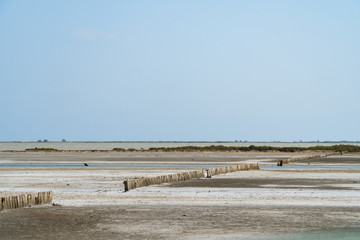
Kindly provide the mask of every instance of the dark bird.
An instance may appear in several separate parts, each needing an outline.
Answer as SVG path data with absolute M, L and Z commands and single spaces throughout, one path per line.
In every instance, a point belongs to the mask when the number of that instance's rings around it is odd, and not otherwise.
M 83 164 L 86 166 L 88 166 L 88 164 L 86 163 Z

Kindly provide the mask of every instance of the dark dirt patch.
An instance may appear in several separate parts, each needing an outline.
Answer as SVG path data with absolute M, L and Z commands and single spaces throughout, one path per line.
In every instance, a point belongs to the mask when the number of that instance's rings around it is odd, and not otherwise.
M 263 236 L 272 233 L 289 233 L 318 230 L 329 230 L 360 227 L 358 219 L 360 212 L 360 208 L 356 207 L 346 208 L 340 207 L 252 207 L 234 206 L 230 207 L 224 206 L 200 206 L 160 205 L 115 206 L 69 207 L 60 206 L 56 207 L 49 206 L 9 210 L 0 212 L 0 233 L 1 239 L 135 239 L 163 239 L 189 237 L 196 239 L 197 235 L 209 234 L 213 236 L 221 237 L 225 234 L 236 234 L 251 233 L 255 236 Z
M 250 179 L 242 178 L 213 178 L 209 179 L 199 179 L 188 181 L 172 183 L 163 187 L 188 187 L 211 188 L 269 188 L 265 185 L 279 185 L 275 188 L 297 189 L 306 188 L 306 189 L 313 188 L 311 189 L 332 190 L 348 190 L 352 188 L 332 186 L 332 185 L 337 184 L 351 184 L 358 183 L 351 180 L 325 179 L 313 179 L 293 178 L 290 179 L 272 178 Z M 273 188 L 275 186 L 268 186 Z

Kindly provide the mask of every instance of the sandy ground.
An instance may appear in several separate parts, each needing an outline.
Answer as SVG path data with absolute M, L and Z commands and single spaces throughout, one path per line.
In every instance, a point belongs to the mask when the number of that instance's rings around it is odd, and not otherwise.
M 360 239 L 360 215 L 360 171 L 245 171 L 217 176 L 210 179 L 203 179 L 145 187 L 124 193 L 122 181 L 128 177 L 153 176 L 185 171 L 180 169 L 83 169 L 0 169 L 0 195 L 9 195 L 20 192 L 33 192 L 50 190 L 54 192 L 54 203 L 61 206 L 42 206 L 0 211 L 0 239 L 140 239 L 302 239 Z M 179 164 L 188 162 L 197 163 L 215 163 L 259 162 L 263 164 L 273 164 L 276 160 L 295 156 L 281 153 L 198 153 L 188 154 L 170 153 L 162 154 L 1 154 L 0 163 L 43 162 L 49 163 L 68 162 L 85 162 L 93 163 L 116 162 L 140 162 L 151 163 L 175 162 Z M 310 164 L 346 164 L 360 165 L 360 155 L 345 155 L 312 160 Z M 306 161 L 294 164 L 309 164 Z

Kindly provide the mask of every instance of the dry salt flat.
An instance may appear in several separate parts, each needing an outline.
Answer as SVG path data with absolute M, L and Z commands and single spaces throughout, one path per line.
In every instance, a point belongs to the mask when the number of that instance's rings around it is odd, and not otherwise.
M 313 239 L 319 239 L 322 235 L 331 240 L 330 235 L 350 239 L 359 236 L 360 202 L 360 170 L 270 170 L 244 171 L 215 176 L 215 177 L 143 187 L 124 193 L 122 181 L 127 178 L 162 175 L 183 172 L 185 169 L 102 169 L 78 168 L 76 169 L 0 169 L 0 193 L 4 193 L 52 190 L 55 206 L 47 206 L 10 210 L 0 212 L 0 234 L 5 239 L 35 237 L 39 239 L 58 238 L 81 239 L 214 239 Z M 202 164 L 206 163 L 206 154 L 188 154 L 182 158 L 180 154 L 172 154 L 173 158 L 161 154 L 161 161 L 157 161 L 157 156 L 142 155 L 138 157 L 102 157 L 98 160 L 92 155 L 87 155 L 87 161 L 93 164 L 107 161 L 156 163 L 161 164 L 167 160 L 181 164 L 188 163 Z M 233 164 L 244 162 L 259 162 L 264 165 L 275 165 L 277 160 L 294 156 L 289 154 L 239 153 L 226 154 L 222 160 L 221 153 L 211 153 L 210 163 L 216 162 Z M 325 159 L 313 159 L 310 165 L 337 165 L 346 162 L 355 166 L 359 164 L 360 155 L 330 157 Z M 65 156 L 47 158 L 43 155 L 41 161 L 51 163 L 58 161 L 83 161 L 81 153 L 67 160 Z M 6 161 L 28 162 L 26 157 L 7 157 Z M 308 161 L 291 163 L 291 166 L 307 166 Z M 46 223 L 40 219 L 46 219 Z

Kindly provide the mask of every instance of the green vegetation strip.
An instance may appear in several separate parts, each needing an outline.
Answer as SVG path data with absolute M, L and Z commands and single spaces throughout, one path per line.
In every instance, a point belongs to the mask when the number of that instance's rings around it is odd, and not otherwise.
M 324 146 L 302 147 L 281 147 L 263 146 L 259 146 L 251 145 L 247 147 L 228 146 L 218 145 L 213 145 L 204 147 L 194 146 L 172 147 L 165 147 L 149 148 L 148 150 L 142 149 L 137 149 L 131 148 L 127 149 L 121 148 L 115 148 L 111 151 L 124 152 L 225 152 L 238 151 L 245 152 L 250 151 L 267 152 L 271 151 L 288 152 L 294 152 L 317 151 L 321 151 L 344 152 L 360 152 L 360 146 L 352 145 L 342 145 Z M 68 152 L 71 150 L 60 150 L 52 148 L 39 148 L 31 148 L 24 150 L 27 152 Z M 77 152 L 108 152 L 112 150 L 74 150 Z
M 247 147 L 226 146 L 220 145 L 216 146 L 212 145 L 212 146 L 199 147 L 197 146 L 187 146 L 181 147 L 163 148 L 165 147 L 157 148 L 150 148 L 149 151 L 162 151 L 166 152 L 177 151 L 181 152 L 204 151 L 244 151 L 242 152 L 250 151 L 254 151 L 265 152 L 269 151 L 292 152 L 315 151 L 323 151 L 346 152 L 360 152 L 360 146 L 350 145 L 343 145 L 325 146 L 303 147 L 279 147 L 263 146 L 259 146 L 251 145 Z
M 59 151 L 58 149 L 50 148 L 36 148 L 38 147 L 35 148 L 25 149 L 26 152 L 55 152 Z

